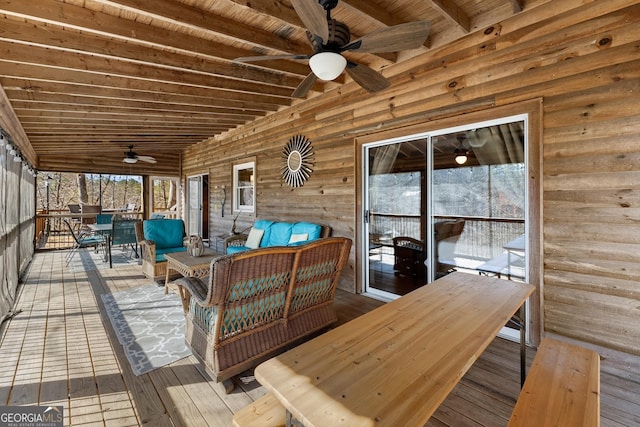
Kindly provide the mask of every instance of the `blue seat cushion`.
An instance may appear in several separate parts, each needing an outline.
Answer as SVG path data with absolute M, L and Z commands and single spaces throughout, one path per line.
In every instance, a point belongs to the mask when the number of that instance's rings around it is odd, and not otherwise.
M 308 234 L 308 241 L 317 240 L 321 235 L 322 228 L 320 225 L 306 222 L 298 222 L 293 225 L 292 230 L 292 234 Z
M 164 255 L 168 253 L 182 252 L 187 250 L 187 248 L 183 246 L 179 247 L 160 249 L 156 249 L 156 263 L 166 261 L 166 257 Z
M 284 222 L 276 222 L 271 225 L 269 238 L 266 245 L 262 244 L 265 240 L 263 236 L 261 246 L 286 246 L 289 242 L 292 232 L 292 224 Z
M 231 254 L 246 251 L 251 249 L 245 246 L 229 246 L 228 248 L 227 246 L 226 252 L 227 254 Z
M 154 241 L 156 245 L 156 250 L 179 247 L 183 247 L 184 227 L 184 222 L 180 219 L 157 219 L 155 220 L 145 220 L 143 223 L 143 231 L 145 239 Z
M 103 243 L 105 242 L 105 240 L 103 236 L 87 236 L 80 239 L 80 245 L 91 245 Z

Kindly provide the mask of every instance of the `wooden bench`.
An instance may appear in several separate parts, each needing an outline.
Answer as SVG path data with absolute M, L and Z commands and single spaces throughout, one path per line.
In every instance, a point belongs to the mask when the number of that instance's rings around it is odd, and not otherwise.
M 587 427 L 600 425 L 600 359 L 598 353 L 572 344 L 544 337 L 539 347 L 524 385 L 519 396 L 509 423 L 509 427 L 520 427 L 524 426 L 537 427 L 541 426 L 550 427 Z
M 268 393 L 242 409 L 235 414 L 233 418 L 233 427 L 281 427 L 285 426 L 286 420 L 286 410 L 272 393 Z

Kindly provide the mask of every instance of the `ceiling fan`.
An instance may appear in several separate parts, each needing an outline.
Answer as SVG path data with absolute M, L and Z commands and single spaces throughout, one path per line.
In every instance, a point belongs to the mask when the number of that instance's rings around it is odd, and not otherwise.
M 128 147 L 129 151 L 124 152 L 125 156 L 123 160 L 124 163 L 134 164 L 140 161 L 156 164 L 156 159 L 150 156 L 139 155 L 133 151 L 133 144 Z
M 344 70 L 363 88 L 372 93 L 387 88 L 390 83 L 382 74 L 368 67 L 346 59 L 341 53 L 346 52 L 374 53 L 393 52 L 419 48 L 428 36 L 430 25 L 429 21 L 419 21 L 393 26 L 376 31 L 351 42 L 348 25 L 331 18 L 331 10 L 337 6 L 338 0 L 291 0 L 292 5 L 307 29 L 307 37 L 314 51 L 312 55 L 270 55 L 235 58 L 239 62 L 250 62 L 279 59 L 309 60 L 309 64 L 312 71 L 293 92 L 292 97 L 303 98 L 318 79 L 328 81 L 337 78 Z

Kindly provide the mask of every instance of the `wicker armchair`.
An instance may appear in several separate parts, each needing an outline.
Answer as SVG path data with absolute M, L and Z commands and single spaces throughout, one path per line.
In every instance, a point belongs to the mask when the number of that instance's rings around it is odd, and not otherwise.
M 393 238 L 394 258 L 394 269 L 397 274 L 401 274 L 410 275 L 414 277 L 424 277 L 426 273 L 424 262 L 426 255 L 424 243 L 411 237 L 400 236 Z
M 135 221 L 135 234 L 137 242 L 141 252 L 141 261 L 142 271 L 145 276 L 158 282 L 165 282 L 167 262 L 163 254 L 175 252 L 186 251 L 184 239 L 184 224 L 182 220 L 178 219 L 159 219 L 155 220 Z
M 183 287 L 186 307 L 186 343 L 208 372 L 217 382 L 222 382 L 282 351 L 289 345 L 329 326 L 337 320 L 333 306 L 335 291 L 341 271 L 348 261 L 351 244 L 350 238 L 332 237 L 314 241 L 300 246 L 263 248 L 220 257 L 211 263 L 209 279 L 203 280 L 191 277 L 182 278 L 176 282 Z M 230 386 L 231 382 L 226 380 L 225 385 Z M 234 387 L 226 387 L 229 392 Z

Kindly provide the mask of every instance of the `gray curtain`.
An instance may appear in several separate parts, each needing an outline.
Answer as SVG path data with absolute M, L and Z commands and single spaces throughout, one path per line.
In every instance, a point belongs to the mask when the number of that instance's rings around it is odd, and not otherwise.
M 515 163 L 524 163 L 523 121 L 491 126 L 465 132 L 468 142 L 476 157 L 481 165 L 489 165 Z
M 395 143 L 375 148 L 374 157 L 371 167 L 371 175 L 387 174 L 391 172 L 400 148 L 400 143 Z

